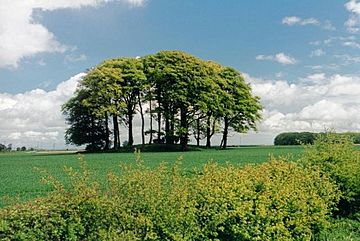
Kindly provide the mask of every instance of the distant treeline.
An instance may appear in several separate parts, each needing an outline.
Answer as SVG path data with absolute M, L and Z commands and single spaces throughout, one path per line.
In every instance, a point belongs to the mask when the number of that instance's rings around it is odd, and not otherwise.
M 317 136 L 322 133 L 302 132 L 285 132 L 287 133 L 282 133 L 276 136 L 274 140 L 274 145 L 294 145 L 309 144 L 313 144 Z M 344 133 L 337 133 L 337 135 L 343 135 L 348 136 L 353 140 L 355 144 L 360 144 L 360 133 L 354 132 L 348 132 Z

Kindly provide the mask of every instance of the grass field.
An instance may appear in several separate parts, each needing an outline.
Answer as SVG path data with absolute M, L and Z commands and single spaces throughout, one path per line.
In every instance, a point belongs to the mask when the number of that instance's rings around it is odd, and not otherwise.
M 16 198 L 20 200 L 26 200 L 43 195 L 51 189 L 40 182 L 41 174 L 35 168 L 48 171 L 53 176 L 67 184 L 67 177 L 64 171 L 64 166 L 68 167 L 79 168 L 79 154 L 29 153 L 9 153 L 7 154 L 0 154 L 0 198 L 0 208 L 6 205 L 8 196 L 11 199 Z M 214 149 L 198 151 L 184 152 L 145 152 L 141 154 L 142 158 L 147 166 L 153 167 L 162 162 L 173 163 L 180 157 L 182 158 L 182 164 L 185 169 L 189 171 L 199 167 L 212 160 L 222 164 L 229 163 L 239 165 L 243 165 L 251 163 L 259 163 L 268 159 L 270 155 L 278 156 L 287 155 L 291 155 L 294 159 L 302 152 L 302 148 L 295 146 L 286 147 L 261 146 L 257 147 L 250 147 L 232 148 L 225 150 L 218 150 Z M 89 168 L 96 178 L 101 182 L 105 182 L 107 173 L 118 170 L 120 163 L 130 163 L 134 161 L 135 157 L 134 153 L 98 153 L 94 154 L 83 154 Z

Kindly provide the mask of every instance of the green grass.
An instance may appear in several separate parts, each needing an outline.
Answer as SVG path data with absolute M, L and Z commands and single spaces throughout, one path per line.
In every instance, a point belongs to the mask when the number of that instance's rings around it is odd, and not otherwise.
M 79 168 L 79 154 L 50 154 L 22 153 L 9 153 L 7 154 L 0 154 L 0 208 L 7 204 L 7 196 L 13 201 L 24 201 L 35 197 L 44 195 L 50 191 L 50 187 L 46 186 L 40 182 L 41 174 L 35 168 L 45 170 L 50 174 L 64 183 L 69 182 L 63 168 L 68 167 Z M 229 163 L 237 165 L 243 165 L 251 163 L 259 163 L 267 160 L 270 154 L 277 156 L 290 154 L 295 158 L 302 152 L 302 148 L 297 146 L 278 147 L 268 146 L 260 146 L 256 147 L 250 147 L 232 148 L 225 150 L 218 150 L 214 149 L 186 152 L 145 152 L 141 154 L 142 158 L 147 166 L 154 167 L 163 162 L 173 163 L 181 156 L 183 168 L 188 171 L 198 168 L 210 161 L 215 161 L 222 164 Z M 84 154 L 85 159 L 90 170 L 99 181 L 103 183 L 106 181 L 106 175 L 111 171 L 118 171 L 120 163 L 130 163 L 134 162 L 135 157 L 133 153 L 95 153 L 93 154 Z
M 331 226 L 328 230 L 322 231 L 317 239 L 317 240 L 322 241 L 360 241 L 360 219 L 356 220 L 346 219 L 341 219 L 337 220 L 333 220 L 333 222 Z

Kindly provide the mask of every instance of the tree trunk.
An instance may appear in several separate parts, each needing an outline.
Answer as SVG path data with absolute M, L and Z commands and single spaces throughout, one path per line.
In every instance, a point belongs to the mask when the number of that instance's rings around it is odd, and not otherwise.
M 157 119 L 158 125 L 158 132 L 157 136 L 158 140 L 158 143 L 160 143 L 161 135 L 161 116 L 160 107 L 159 105 L 158 116 L 158 121 Z
M 226 116 L 224 119 L 224 126 L 223 139 L 223 143 L 222 148 L 225 149 L 226 149 L 227 145 L 228 130 L 229 126 L 229 118 Z
M 133 111 L 132 106 L 128 106 L 128 146 L 132 146 L 134 141 L 133 138 Z
M 105 141 L 105 145 L 104 149 L 107 150 L 109 150 L 110 146 L 110 133 L 108 123 L 108 114 L 109 113 L 105 112 L 105 125 L 106 131 L 105 136 L 106 134 Z
M 197 120 L 197 133 L 196 135 L 197 147 L 201 146 L 200 145 L 200 118 L 197 118 L 196 122 Z
M 114 145 L 113 149 L 115 150 L 118 150 L 120 147 L 120 137 L 119 130 L 118 119 L 117 115 L 113 115 L 113 122 L 114 134 L 113 132 L 114 136 Z
M 170 126 L 170 132 L 173 137 L 172 142 L 172 144 L 175 144 L 175 119 L 174 114 L 172 114 Z
M 181 129 L 180 142 L 182 150 L 182 151 L 186 151 L 188 148 L 188 134 L 187 117 L 187 108 L 183 107 L 181 107 L 180 110 L 180 127 Z
M 153 119 L 152 106 L 152 102 L 150 97 L 150 106 L 149 104 L 150 112 L 150 135 L 149 144 L 152 144 L 153 138 Z
M 95 126 L 95 122 L 94 117 L 95 116 L 91 115 L 91 134 L 90 132 L 91 145 L 94 150 L 95 146 L 95 132 L 94 134 Z
M 210 114 L 207 118 L 207 122 L 206 135 L 206 147 L 209 148 L 211 147 L 211 126 L 210 128 L 211 124 L 211 117 Z
M 138 102 L 140 111 L 141 119 L 141 129 L 142 143 L 142 147 L 146 146 L 145 145 L 145 129 L 144 131 L 145 126 L 144 126 L 145 124 L 143 109 L 142 107 L 140 93 L 138 96 Z
M 165 116 L 165 143 L 167 144 L 171 144 L 171 137 L 172 139 L 170 132 L 170 121 L 168 116 L 166 114 Z

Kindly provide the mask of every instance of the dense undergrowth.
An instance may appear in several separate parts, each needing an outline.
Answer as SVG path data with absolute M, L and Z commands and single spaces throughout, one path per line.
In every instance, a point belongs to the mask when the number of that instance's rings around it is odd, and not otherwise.
M 122 165 L 120 176 L 109 172 L 107 185 L 100 185 L 93 181 L 84 161 L 80 172 L 67 169 L 72 184 L 70 188 L 64 188 L 62 184 L 50 177 L 44 179 L 54 187 L 54 191 L 46 197 L 0 210 L 0 240 L 195 240 L 339 240 L 342 230 L 349 235 L 356 234 L 359 228 L 359 216 L 357 206 L 359 202 L 359 155 L 348 140 L 336 138 L 327 133 L 322 139 L 318 139 L 314 146 L 309 146 L 299 162 L 290 162 L 283 158 L 272 158 L 266 163 L 241 167 L 209 163 L 190 175 L 183 172 L 180 161 L 171 166 L 162 164 L 155 168 L 149 168 L 144 165 L 138 155 L 136 165 Z

